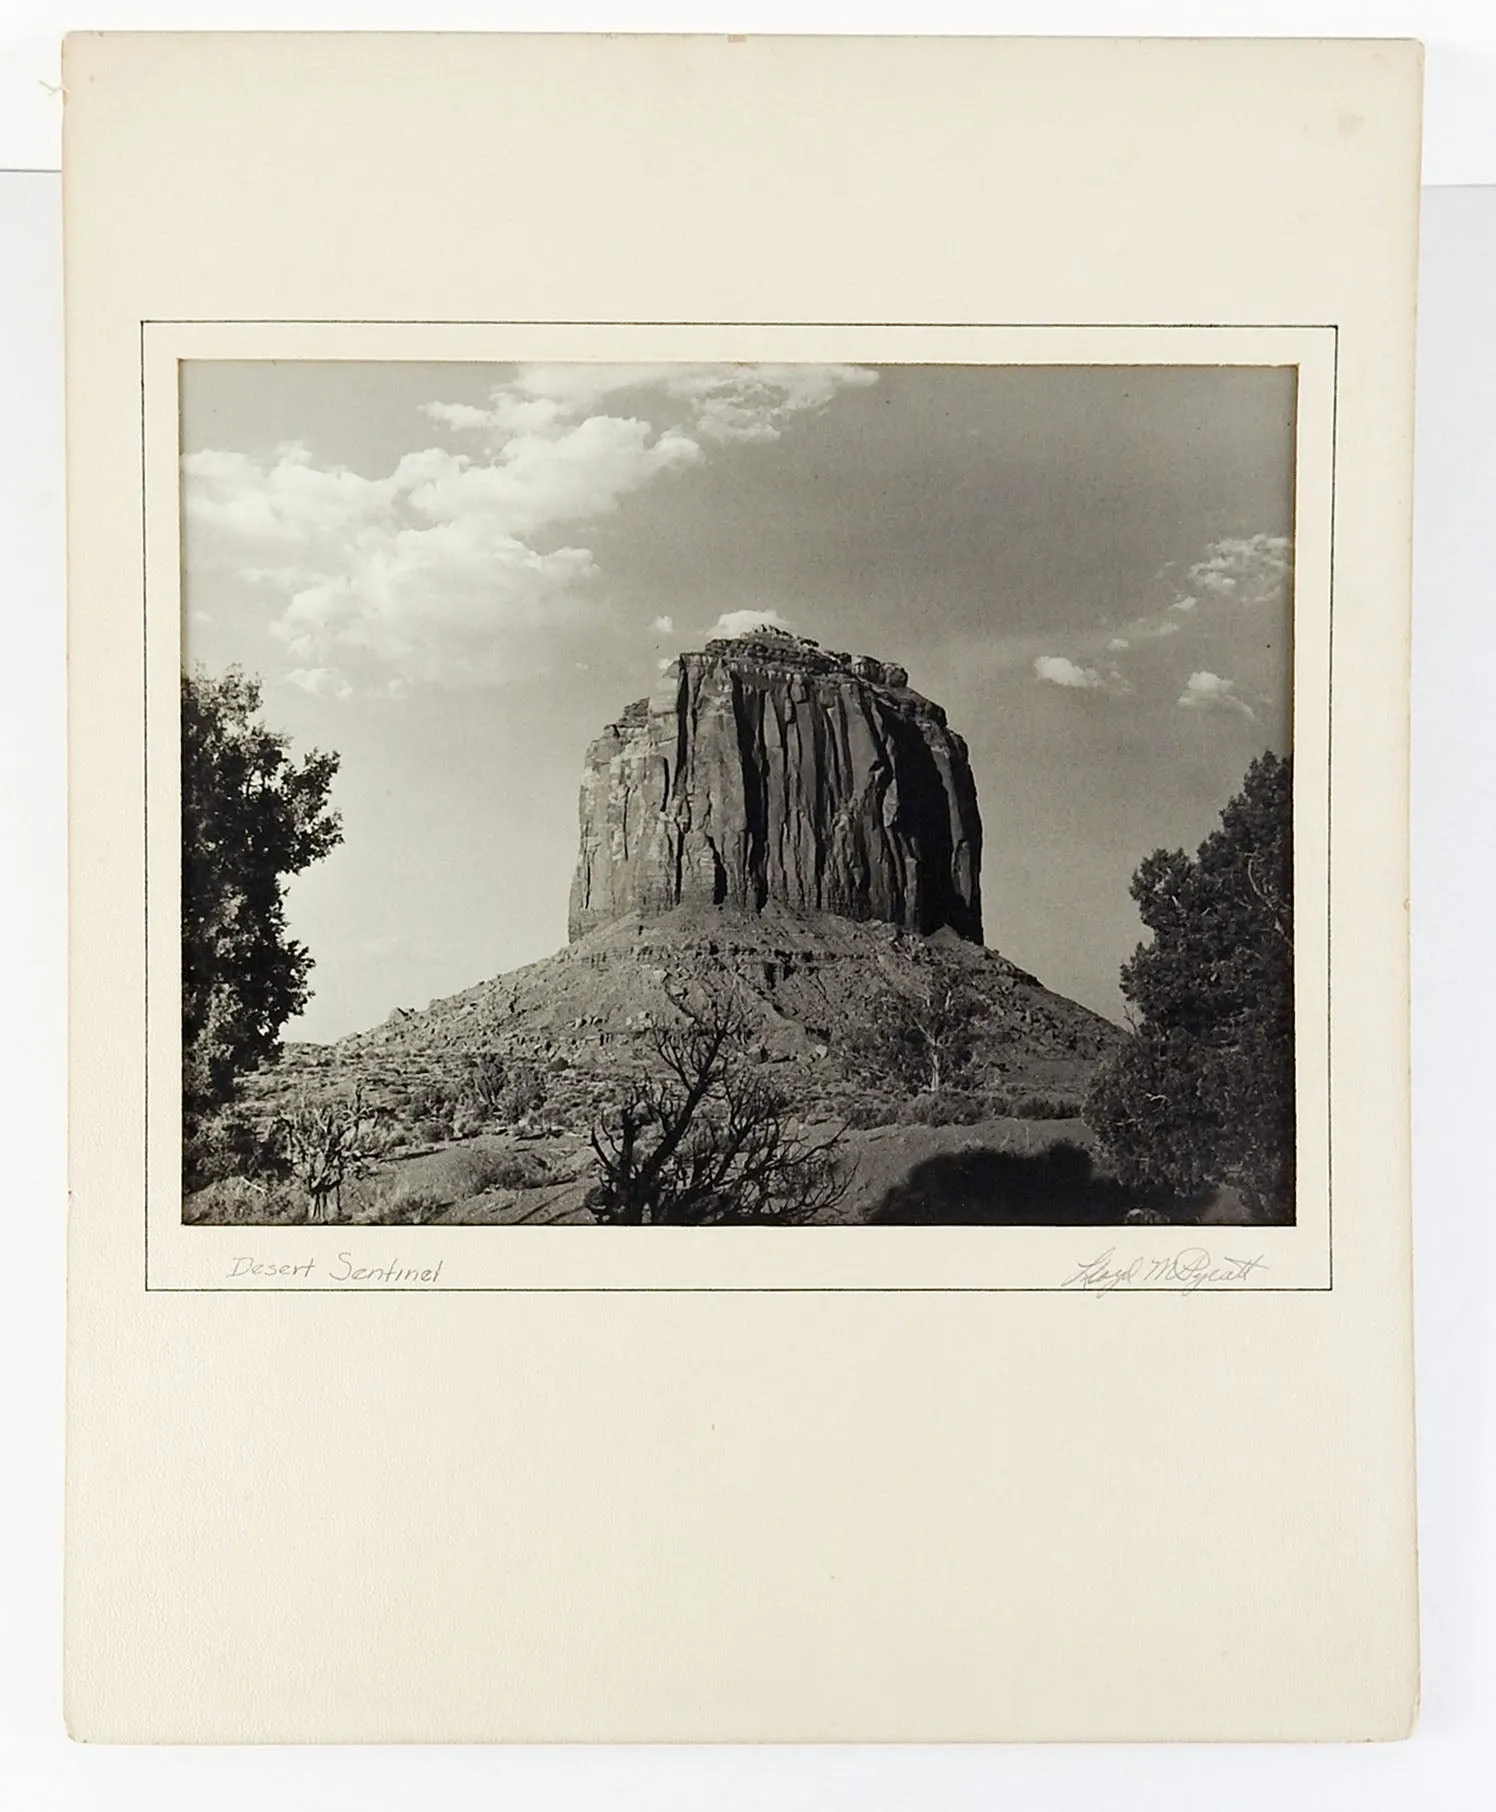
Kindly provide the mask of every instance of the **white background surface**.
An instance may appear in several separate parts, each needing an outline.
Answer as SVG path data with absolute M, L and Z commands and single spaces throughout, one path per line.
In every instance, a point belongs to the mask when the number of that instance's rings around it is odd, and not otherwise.
M 64 31 L 87 29 L 401 29 L 567 31 L 866 33 L 1212 36 L 1356 36 L 1421 38 L 1426 45 L 1428 98 L 1424 181 L 1442 185 L 1496 182 L 1496 7 L 1491 0 L 862 0 L 854 7 L 845 0 L 0 0 L 0 168 L 56 168 L 59 161 L 58 39 Z
M 559 1751 L 134 1751 L 80 1749 L 62 1736 L 58 1690 L 64 1171 L 64 683 L 59 238 L 55 176 L 0 177 L 0 600 L 9 686 L 0 720 L 0 790 L 7 935 L 0 943 L 0 1107 L 5 1213 L 0 1341 L 9 1438 L 0 1470 L 0 1802 L 33 1808 L 387 1808 L 428 1801 L 437 1806 L 805 1808 L 928 1806 L 1235 1808 L 1461 1808 L 1487 1805 L 1496 1768 L 1496 1345 L 1489 1299 L 1496 1258 L 1485 1129 L 1495 1082 L 1496 965 L 1490 940 L 1496 760 L 1489 695 L 1496 659 L 1488 545 L 1496 488 L 1496 190 L 1442 191 L 1426 198 L 1421 369 L 1415 677 L 1415 1098 L 1424 1658 L 1424 1721 L 1410 1744 L 1374 1748 Z M 1477 103 L 1444 125 L 1430 52 L 1430 174 L 1496 180 L 1496 18 L 1452 6 L 1054 6 L 920 9 L 920 29 L 1207 29 L 1379 31 L 1464 34 L 1447 62 L 1452 102 L 1475 91 Z M 204 8 L 120 6 L 69 9 L 68 24 L 201 24 Z M 30 126 L 0 85 L 3 163 L 46 162 L 47 128 Z M 553 7 L 515 24 L 618 24 L 618 8 Z M 494 10 L 430 3 L 427 23 L 492 23 Z M 303 2 L 290 24 L 342 23 L 353 9 Z M 712 26 L 707 7 L 623 22 Z M 37 5 L 4 15 L 29 15 L 43 39 L 63 8 Z M 358 23 L 409 22 L 410 8 L 369 6 Z M 1243 1535 L 1242 1566 L 1271 1567 Z M 792 21 L 802 30 L 827 23 L 803 6 Z M 238 23 L 234 8 L 217 6 L 211 23 Z M 259 8 L 255 23 L 282 23 L 275 7 Z M 757 28 L 787 23 L 755 7 Z

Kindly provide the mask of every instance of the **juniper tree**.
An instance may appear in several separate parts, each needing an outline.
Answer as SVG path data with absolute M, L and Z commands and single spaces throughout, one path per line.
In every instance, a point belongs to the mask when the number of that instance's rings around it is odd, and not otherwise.
M 213 679 L 200 669 L 182 680 L 181 742 L 183 1111 L 188 1153 L 204 1119 L 231 1101 L 243 1076 L 279 1055 L 281 1028 L 308 1002 L 311 955 L 286 929 L 285 881 L 328 853 L 341 839 L 340 820 L 327 801 L 339 757 L 315 751 L 296 762 L 289 753 L 289 739 L 260 723 L 261 687 L 239 668 Z
M 1121 987 L 1134 1015 L 1134 1036 L 1099 1070 L 1087 1100 L 1086 1117 L 1123 1180 L 1184 1196 L 1208 1185 L 1234 1185 L 1257 1217 L 1280 1221 L 1293 1219 L 1294 1125 L 1292 782 L 1290 762 L 1269 752 L 1252 763 L 1240 791 L 1222 811 L 1221 824 L 1190 859 L 1183 851 L 1156 850 L 1133 876 L 1132 894 L 1151 937 L 1122 968 Z

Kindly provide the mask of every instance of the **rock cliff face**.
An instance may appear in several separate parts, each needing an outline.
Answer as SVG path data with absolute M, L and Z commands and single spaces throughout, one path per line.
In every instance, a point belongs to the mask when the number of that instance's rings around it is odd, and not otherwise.
M 980 896 L 981 826 L 965 744 L 948 726 L 942 709 L 910 688 L 905 670 L 866 657 L 829 653 L 796 636 L 765 630 L 743 640 L 715 641 L 670 663 L 650 697 L 634 704 L 590 746 L 582 789 L 580 851 L 568 918 L 572 941 L 627 916 L 654 918 L 679 906 L 718 905 L 754 912 L 770 907 L 884 922 L 926 934 L 947 926 L 974 943 L 982 940 Z

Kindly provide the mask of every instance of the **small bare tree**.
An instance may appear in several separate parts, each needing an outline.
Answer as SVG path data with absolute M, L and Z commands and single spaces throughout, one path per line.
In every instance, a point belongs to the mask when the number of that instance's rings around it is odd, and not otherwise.
M 590 1136 L 600 1175 L 588 1203 L 600 1220 L 621 1224 L 799 1223 L 812 1219 L 841 1199 L 848 1185 L 836 1161 L 842 1128 L 815 1137 L 799 1129 L 783 1096 L 758 1071 L 750 1054 L 752 1030 L 739 1004 L 723 996 L 697 1006 L 676 998 L 681 1021 L 654 1028 L 651 1037 L 657 1072 L 634 1085 L 617 1107 L 601 1117 Z
M 329 1202 L 336 1214 L 341 1212 L 343 1187 L 353 1177 L 365 1173 L 376 1154 L 377 1123 L 374 1114 L 366 1107 L 361 1084 L 348 1096 L 300 1097 L 293 1107 L 276 1121 L 275 1134 L 294 1174 L 309 1194 L 308 1223 L 320 1223 L 329 1220 Z
M 513 1124 L 543 1105 L 546 1091 L 544 1075 L 536 1062 L 526 1056 L 508 1057 L 492 1051 L 475 1054 L 466 1067 L 465 1099 L 484 1120 Z
M 474 1054 L 468 1062 L 466 1074 L 467 1093 L 474 1106 L 486 1116 L 491 1117 L 498 1111 L 507 1079 L 507 1070 L 504 1060 L 498 1053 L 489 1051 Z
M 844 1052 L 851 1067 L 870 1080 L 897 1083 L 913 1093 L 937 1093 L 963 1078 L 974 1056 L 975 1038 L 986 1008 L 981 998 L 960 981 L 936 969 L 919 995 L 909 995 L 890 989 L 875 999 L 867 1021 L 848 1040 Z

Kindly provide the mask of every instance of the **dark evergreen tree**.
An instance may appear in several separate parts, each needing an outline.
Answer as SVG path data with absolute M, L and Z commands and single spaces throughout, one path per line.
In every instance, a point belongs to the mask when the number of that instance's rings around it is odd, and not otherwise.
M 1240 791 L 1223 810 L 1221 827 L 1203 842 L 1193 860 L 1182 851 L 1155 850 L 1133 876 L 1132 893 L 1151 937 L 1123 967 L 1120 985 L 1135 1014 L 1134 1037 L 1097 1072 L 1085 1114 L 1123 1181 L 1183 1196 L 1210 1184 L 1236 1187 L 1256 1217 L 1279 1222 L 1294 1218 L 1294 1048 L 1291 765 L 1268 752 L 1253 762 Z
M 184 1137 L 191 1175 L 193 1147 L 208 1118 L 231 1103 L 243 1076 L 278 1055 L 281 1028 L 306 1005 L 312 958 L 304 946 L 286 933 L 284 882 L 324 855 L 341 840 L 340 820 L 327 801 L 339 757 L 314 751 L 297 763 L 289 755 L 289 739 L 259 723 L 260 684 L 236 668 L 216 679 L 199 670 L 182 681 L 182 988 Z

